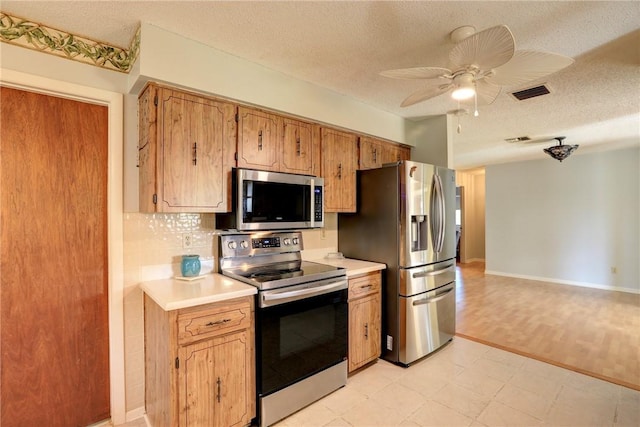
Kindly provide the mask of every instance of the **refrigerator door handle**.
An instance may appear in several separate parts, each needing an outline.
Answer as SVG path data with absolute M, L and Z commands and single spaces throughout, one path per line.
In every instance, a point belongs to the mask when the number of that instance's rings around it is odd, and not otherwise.
M 415 306 L 423 305 L 438 301 L 444 299 L 448 294 L 454 290 L 454 288 L 451 288 L 445 292 L 434 297 L 429 298 L 425 298 L 421 300 L 413 301 L 412 305 Z
M 438 211 L 437 206 L 437 175 L 433 175 L 432 179 L 430 195 L 430 216 L 429 214 L 430 223 L 431 239 L 433 250 L 437 253 L 439 228 L 437 215 Z
M 452 270 L 450 269 L 455 266 L 453 264 L 438 270 L 421 272 L 415 273 L 411 277 L 416 278 L 429 277 L 439 275 Z
M 438 207 L 438 244 L 435 250 L 440 253 L 443 250 L 445 234 L 445 204 L 444 191 L 441 177 L 439 175 L 435 175 L 437 185 Z

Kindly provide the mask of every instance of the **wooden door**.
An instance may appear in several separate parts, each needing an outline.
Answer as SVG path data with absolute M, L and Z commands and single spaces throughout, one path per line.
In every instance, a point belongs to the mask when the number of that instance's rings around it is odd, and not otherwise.
M 162 146 L 160 164 L 162 186 L 158 210 L 166 212 L 226 212 L 229 206 L 228 185 L 231 169 L 230 155 L 233 151 L 233 141 L 235 141 L 235 122 L 234 117 L 235 107 L 231 104 L 223 103 L 175 91 L 163 90 L 162 109 Z
M 383 143 L 375 139 L 368 137 L 361 137 L 359 145 L 359 169 L 362 170 L 378 168 L 382 166 L 384 155 L 384 147 Z
M 108 113 L 107 107 L 2 87 L 0 91 L 1 102 L 0 159 L 1 190 L 0 299 L 1 309 L 0 336 L 1 345 L 0 424 L 5 427 L 42 425 L 73 426 L 87 425 L 110 418 L 108 304 L 107 211 Z
M 356 212 L 356 180 L 357 158 L 357 140 L 355 135 L 331 129 L 323 128 L 321 141 L 322 151 L 322 176 L 325 181 L 325 211 L 330 212 Z
M 280 162 L 279 162 L 281 150 L 279 130 L 281 121 L 281 117 L 274 115 L 243 107 L 239 107 L 238 112 L 239 119 L 238 126 L 238 132 L 237 149 L 238 153 L 237 164 L 238 167 L 263 170 L 280 171 Z
M 242 426 L 249 424 L 253 414 L 248 400 L 253 398 L 246 373 L 247 367 L 253 361 L 247 360 L 248 332 L 244 330 L 186 346 L 180 348 L 180 359 L 183 363 L 180 379 L 180 425 L 192 427 L 207 426 L 219 427 Z
M 397 162 L 401 160 L 410 160 L 410 149 L 407 147 L 392 144 L 388 144 L 383 151 L 382 164 L 387 163 L 392 163 Z
M 216 390 L 216 409 L 214 415 L 214 421 L 212 425 L 216 427 L 243 426 L 249 424 L 253 416 L 252 407 L 249 400 L 254 398 L 254 394 L 250 392 L 252 389 L 247 382 L 253 379 L 248 377 L 247 373 L 249 366 L 253 362 L 249 357 L 249 331 L 244 330 L 216 339 L 216 344 L 214 348 Z
M 376 294 L 349 302 L 349 370 L 350 372 L 379 357 L 380 353 L 380 344 L 381 340 L 380 333 L 380 296 Z
M 316 175 L 319 171 L 319 167 L 317 164 L 319 160 L 319 144 L 319 139 L 316 134 L 318 130 L 316 126 L 306 123 L 284 118 L 283 123 L 283 135 L 281 171 L 285 172 L 308 175 Z

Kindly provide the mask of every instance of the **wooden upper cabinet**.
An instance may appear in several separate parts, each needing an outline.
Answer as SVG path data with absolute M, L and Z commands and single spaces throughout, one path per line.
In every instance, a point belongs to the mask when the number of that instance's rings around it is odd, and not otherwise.
M 234 161 L 236 131 L 235 114 L 235 105 L 171 89 L 149 85 L 140 97 L 140 134 L 139 155 L 140 177 L 140 210 L 144 212 L 228 212 L 230 204 L 231 169 Z
M 402 160 L 410 160 L 410 148 L 405 146 L 366 136 L 362 136 L 359 142 L 359 166 L 360 170 L 379 168 L 384 164 L 396 162 Z
M 257 110 L 244 107 L 238 107 L 238 114 L 237 166 L 243 168 L 258 169 L 263 170 L 276 171 L 280 171 L 280 154 L 282 151 L 282 145 L 280 141 L 280 130 L 282 121 L 282 117 Z
M 283 118 L 282 147 L 282 159 L 280 171 L 285 172 L 315 176 L 319 175 L 320 141 L 320 130 L 319 126 L 287 118 Z
M 321 133 L 322 163 L 322 171 L 321 175 L 324 179 L 325 187 L 325 212 L 356 212 L 356 173 L 358 160 L 357 139 L 356 135 L 328 128 L 322 128 Z
M 387 163 L 391 163 L 403 160 L 410 160 L 411 151 L 410 147 L 388 143 L 383 151 L 383 155 L 382 164 Z
M 360 137 L 360 143 L 359 148 L 360 160 L 359 164 L 361 170 L 378 168 L 382 166 L 385 155 L 383 154 L 385 151 L 385 143 L 379 140 L 369 137 L 364 137 Z

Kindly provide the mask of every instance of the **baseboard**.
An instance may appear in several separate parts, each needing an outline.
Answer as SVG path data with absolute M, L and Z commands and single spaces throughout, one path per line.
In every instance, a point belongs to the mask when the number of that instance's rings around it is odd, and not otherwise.
M 145 408 L 144 406 L 137 408 L 130 411 L 127 411 L 125 416 L 126 422 L 130 422 L 145 417 L 145 421 L 146 420 L 145 413 L 146 413 Z
M 484 274 L 516 278 L 560 284 L 597 289 L 622 292 L 636 294 L 640 294 L 640 289 L 622 287 L 598 284 L 586 282 L 571 281 L 567 280 L 535 276 L 515 274 L 497 271 L 485 270 Z

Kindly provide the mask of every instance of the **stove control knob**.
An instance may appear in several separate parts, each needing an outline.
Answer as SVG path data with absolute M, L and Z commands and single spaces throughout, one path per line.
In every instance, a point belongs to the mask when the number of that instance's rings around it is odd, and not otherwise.
M 287 246 L 291 244 L 291 242 L 289 238 L 284 238 L 283 241 L 284 245 Z
M 292 240 L 293 245 L 298 245 L 299 241 L 300 240 L 296 237 L 295 236 Z
M 228 245 L 229 249 L 235 250 L 237 247 L 237 243 L 235 241 L 232 241 L 228 242 Z
M 240 244 L 241 248 L 245 249 L 249 246 L 248 245 L 247 241 L 244 240 L 240 242 Z

